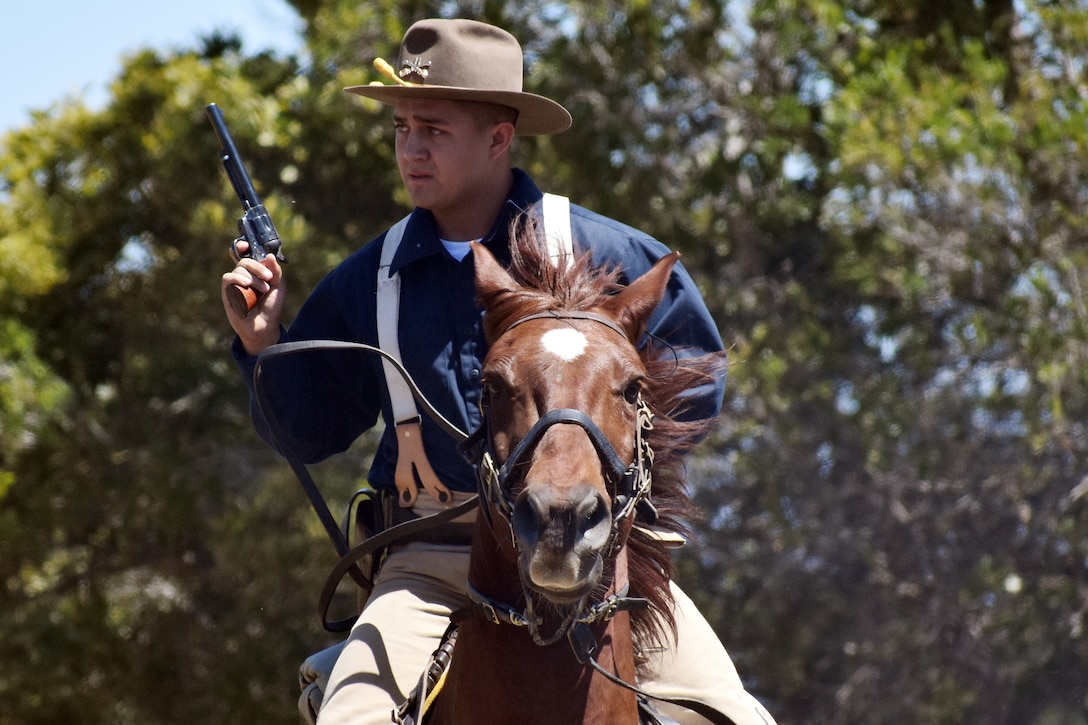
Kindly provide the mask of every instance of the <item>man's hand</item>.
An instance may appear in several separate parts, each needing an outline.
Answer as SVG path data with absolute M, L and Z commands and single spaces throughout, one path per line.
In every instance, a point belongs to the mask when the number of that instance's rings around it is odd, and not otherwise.
M 256 356 L 267 347 L 277 343 L 279 339 L 285 288 L 281 265 L 274 254 L 267 254 L 263 260 L 241 257 L 248 249 L 248 244 L 243 238 L 232 245 L 232 255 L 237 263 L 233 270 L 223 275 L 221 282 L 221 299 L 230 325 L 238 335 L 247 353 Z M 233 309 L 227 297 L 228 291 L 232 285 L 253 289 L 259 300 L 246 317 L 240 317 Z

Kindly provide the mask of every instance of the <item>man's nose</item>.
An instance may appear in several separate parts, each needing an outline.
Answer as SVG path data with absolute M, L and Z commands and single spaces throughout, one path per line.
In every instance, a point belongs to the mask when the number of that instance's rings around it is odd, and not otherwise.
M 403 134 L 401 147 L 402 153 L 409 158 L 421 158 L 425 156 L 427 152 L 425 143 L 421 131 L 410 129 Z

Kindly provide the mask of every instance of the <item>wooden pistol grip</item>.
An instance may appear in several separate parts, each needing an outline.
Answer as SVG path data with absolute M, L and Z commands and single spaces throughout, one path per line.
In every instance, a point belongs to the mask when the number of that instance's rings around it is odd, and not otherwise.
M 233 285 L 226 290 L 228 302 L 235 313 L 241 318 L 245 318 L 256 303 L 258 298 L 257 294 L 252 289 L 237 285 Z

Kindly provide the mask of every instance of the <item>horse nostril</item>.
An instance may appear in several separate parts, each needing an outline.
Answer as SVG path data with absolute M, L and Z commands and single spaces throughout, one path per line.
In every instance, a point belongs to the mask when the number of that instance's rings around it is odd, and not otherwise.
M 606 545 L 611 529 L 611 517 L 609 501 L 596 489 L 591 489 L 591 491 L 578 506 L 579 515 L 579 537 L 589 549 L 600 549 Z
M 563 491 L 548 486 L 529 487 L 518 496 L 514 504 L 511 522 L 515 536 L 522 546 L 532 548 L 542 543 L 550 547 L 583 551 L 603 548 L 607 542 L 611 527 L 611 518 L 609 502 L 596 488 L 586 485 Z
M 511 526 L 516 539 L 522 546 L 531 548 L 536 546 L 538 540 L 541 527 L 542 516 L 537 499 L 527 488 L 519 494 L 515 501 L 511 517 Z

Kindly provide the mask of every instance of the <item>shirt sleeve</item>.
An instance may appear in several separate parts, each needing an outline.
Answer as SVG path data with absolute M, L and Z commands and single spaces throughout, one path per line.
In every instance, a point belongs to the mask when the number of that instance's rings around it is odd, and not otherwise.
M 726 381 L 726 365 L 724 347 L 716 325 L 701 294 L 686 269 L 678 262 L 674 269 L 663 300 L 657 307 L 648 324 L 649 344 L 659 341 L 679 358 L 708 354 L 720 354 L 721 364 L 715 367 L 716 374 L 704 383 L 689 390 L 683 397 L 684 406 L 675 416 L 682 420 L 697 420 L 717 417 L 721 411 Z
M 250 394 L 250 413 L 255 429 L 264 440 L 280 452 L 286 443 L 305 463 L 314 463 L 346 450 L 358 436 L 377 422 L 382 403 L 375 362 L 377 356 L 361 351 L 305 351 L 262 362 L 260 381 L 272 410 L 262 412 L 258 404 L 254 376 L 257 358 L 247 355 L 237 340 L 232 351 Z M 352 304 L 359 297 L 366 298 L 366 290 L 351 287 L 347 280 L 357 265 L 344 264 L 324 279 L 304 303 L 288 330 L 282 331 L 280 341 L 329 340 L 375 343 L 366 337 L 365 311 Z M 274 416 L 286 441 L 276 441 L 264 412 Z M 370 314 L 373 318 L 373 287 L 371 283 Z M 354 314 L 345 314 L 344 309 L 354 309 Z
M 715 375 L 704 383 L 689 390 L 675 415 L 676 419 L 692 421 L 717 417 L 721 412 L 726 380 L 725 352 L 720 334 L 699 289 L 680 261 L 676 263 L 662 300 L 648 321 L 646 344 L 656 344 L 666 354 L 674 354 L 681 358 L 710 354 L 721 356 L 721 362 Z M 618 265 L 626 281 L 637 279 L 671 251 L 663 243 L 633 228 L 572 205 L 572 225 L 576 248 L 585 245 L 592 251 L 595 263 Z

